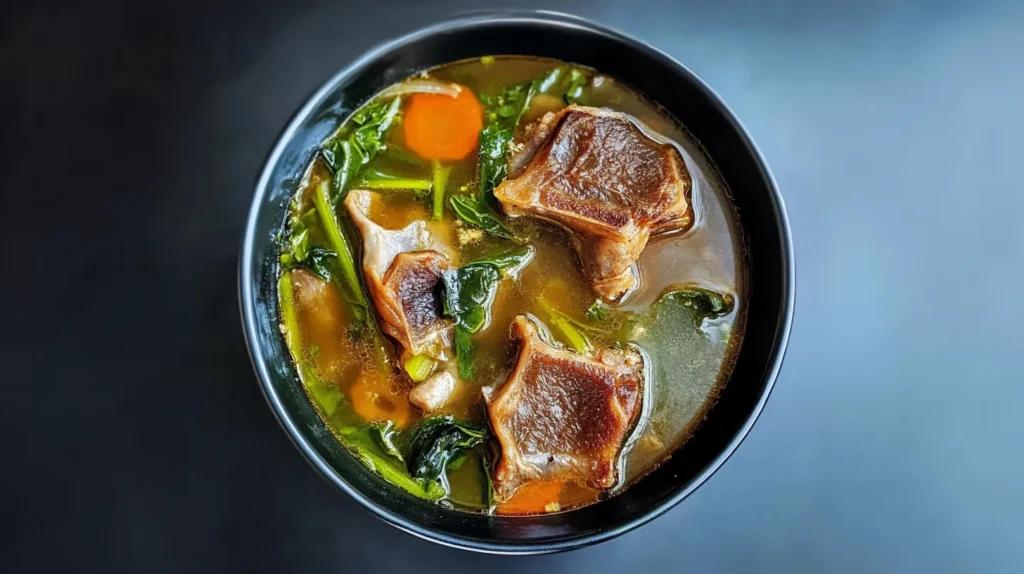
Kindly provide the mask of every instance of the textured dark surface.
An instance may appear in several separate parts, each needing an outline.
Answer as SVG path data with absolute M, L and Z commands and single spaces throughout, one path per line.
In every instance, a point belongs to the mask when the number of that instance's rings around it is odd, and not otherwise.
M 407 3 L 171 3 L 169 7 L 25 4 L 0 7 L 0 187 L 3 191 L 3 306 L 0 507 L 4 527 L 0 571 L 266 571 L 553 572 L 716 571 L 727 572 L 1020 571 L 1024 566 L 1022 474 L 1024 306 L 1017 289 L 1024 280 L 1024 196 L 1018 172 L 1024 152 L 1024 7 L 1015 2 L 844 2 L 733 0 L 682 2 L 548 3 L 641 36 L 681 60 L 711 84 L 743 120 L 774 170 L 790 210 L 798 263 L 797 315 L 788 358 L 769 405 L 740 451 L 702 489 L 666 516 L 621 538 L 590 549 L 548 557 L 502 558 L 458 552 L 411 538 L 373 519 L 316 477 L 276 425 L 256 385 L 241 338 L 235 292 L 236 252 L 255 174 L 278 131 L 311 90 L 345 63 L 377 42 L 455 11 L 480 8 L 492 3 L 449 2 L 430 8 Z

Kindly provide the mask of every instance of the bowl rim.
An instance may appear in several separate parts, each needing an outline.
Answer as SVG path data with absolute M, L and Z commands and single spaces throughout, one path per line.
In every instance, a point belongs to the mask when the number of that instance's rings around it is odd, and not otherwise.
M 712 88 L 679 61 L 649 44 L 613 28 L 579 16 L 548 10 L 481 10 L 460 13 L 376 45 L 335 73 L 309 96 L 283 129 L 263 162 L 247 217 L 238 262 L 238 289 L 242 329 L 250 359 L 265 398 L 276 419 L 296 447 L 323 478 L 348 495 L 364 508 L 383 521 L 413 536 L 449 547 L 492 554 L 515 555 L 549 553 L 579 548 L 609 540 L 645 524 L 665 513 L 699 488 L 728 460 L 747 436 L 766 405 L 783 363 L 793 322 L 796 289 L 795 256 L 786 208 L 776 181 L 762 154 L 741 122 Z M 329 94 L 361 68 L 390 51 L 429 36 L 472 26 L 494 23 L 538 24 L 601 34 L 670 66 L 706 95 L 712 104 L 735 131 L 760 169 L 761 175 L 771 192 L 775 219 L 781 241 L 782 286 L 781 321 L 764 378 L 764 388 L 757 403 L 733 438 L 711 463 L 666 499 L 634 518 L 598 532 L 543 542 L 527 543 L 496 542 L 443 533 L 421 525 L 377 505 L 348 482 L 326 462 L 301 433 L 273 386 L 264 355 L 253 333 L 257 332 L 255 306 L 252 292 L 254 260 L 253 255 L 256 222 L 274 171 L 286 147 L 304 123 Z

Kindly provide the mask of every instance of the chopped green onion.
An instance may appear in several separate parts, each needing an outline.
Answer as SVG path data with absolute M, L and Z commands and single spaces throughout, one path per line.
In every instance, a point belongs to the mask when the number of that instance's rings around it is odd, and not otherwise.
M 414 382 L 422 382 L 428 378 L 435 368 L 436 364 L 430 357 L 423 355 L 417 355 L 412 357 L 405 362 L 404 367 L 410 378 Z

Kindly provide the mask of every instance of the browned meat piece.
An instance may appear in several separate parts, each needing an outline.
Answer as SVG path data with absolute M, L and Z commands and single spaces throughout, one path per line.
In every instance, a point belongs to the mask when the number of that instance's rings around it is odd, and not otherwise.
M 413 355 L 426 354 L 436 358 L 440 356 L 448 346 L 451 322 L 442 316 L 437 293 L 437 286 L 441 272 L 450 268 L 449 259 L 435 250 L 398 253 L 384 277 L 383 284 L 384 289 L 374 296 L 375 305 L 385 320 L 383 328 Z
M 450 320 L 442 317 L 436 287 L 442 271 L 451 267 L 449 258 L 437 249 L 446 249 L 431 237 L 424 222 L 418 220 L 399 230 L 388 230 L 371 221 L 367 215 L 374 193 L 362 190 L 352 190 L 344 202 L 363 240 L 363 268 L 373 302 L 382 319 L 382 329 L 397 341 L 403 350 L 403 359 L 422 354 L 443 360 L 447 359 L 451 347 L 452 325 Z
M 541 339 L 533 321 L 521 315 L 513 321 L 513 332 L 520 342 L 519 355 L 514 369 L 506 382 L 488 404 L 491 425 L 503 451 L 493 480 L 500 500 L 506 500 L 524 483 L 536 480 L 574 482 L 596 488 L 610 488 L 617 482 L 617 461 L 628 432 L 634 427 L 642 408 L 644 385 L 644 368 L 642 356 L 635 351 L 609 348 L 589 358 L 552 346 Z
M 496 188 L 495 194 L 509 216 L 532 215 L 552 221 L 571 231 L 585 271 L 598 295 L 609 301 L 617 300 L 637 283 L 634 265 L 652 235 L 688 228 L 694 220 L 689 200 L 691 182 L 683 160 L 675 147 L 652 140 L 630 116 L 611 110 L 570 105 L 557 114 L 547 114 L 532 131 L 521 152 L 510 160 L 510 178 Z

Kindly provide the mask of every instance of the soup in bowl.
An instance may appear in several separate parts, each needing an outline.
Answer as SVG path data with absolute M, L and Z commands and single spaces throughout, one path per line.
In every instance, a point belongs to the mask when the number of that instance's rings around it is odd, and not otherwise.
M 240 282 L 243 317 L 256 368 L 275 413 L 302 451 L 332 481 L 389 522 L 431 539 L 480 550 L 526 552 L 562 549 L 605 539 L 658 514 L 698 486 L 737 446 L 763 405 L 781 361 L 792 310 L 791 250 L 781 200 L 759 155 L 728 111 L 694 76 L 666 56 L 621 35 L 570 17 L 547 15 L 478 16 L 453 20 L 380 47 L 328 82 L 296 116 L 271 155 L 260 180 L 243 247 Z

